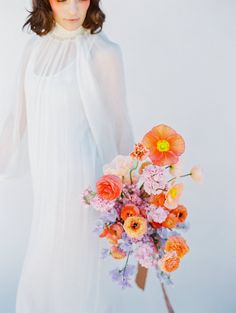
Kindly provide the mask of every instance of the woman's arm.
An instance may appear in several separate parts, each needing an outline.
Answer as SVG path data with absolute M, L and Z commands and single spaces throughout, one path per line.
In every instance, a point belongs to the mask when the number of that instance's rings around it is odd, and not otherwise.
M 22 53 L 21 60 L 16 71 L 16 76 L 12 88 L 12 95 L 8 96 L 13 103 L 9 103 L 10 111 L 6 114 L 1 114 L 0 117 L 0 180 L 16 176 L 20 173 L 25 172 L 25 164 L 26 160 L 20 160 L 20 155 L 24 154 L 23 150 L 27 149 L 26 143 L 22 141 L 26 135 L 27 124 L 26 113 L 25 99 L 24 86 L 24 78 L 26 66 L 28 61 L 34 40 L 34 37 L 31 37 L 27 42 L 24 48 Z

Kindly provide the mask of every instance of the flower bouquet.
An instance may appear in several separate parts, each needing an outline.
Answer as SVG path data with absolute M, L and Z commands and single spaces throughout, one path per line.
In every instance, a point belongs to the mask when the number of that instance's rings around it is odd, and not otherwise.
M 185 150 L 185 142 L 181 135 L 169 126 L 162 124 L 154 127 L 144 135 L 142 141 L 136 144 L 128 156 L 118 155 L 110 163 L 103 166 L 104 175 L 97 180 L 95 192 L 89 187 L 83 191 L 81 199 L 85 205 L 101 212 L 99 219 L 94 230 L 100 238 L 106 239 L 108 243 L 108 248 L 102 250 L 102 258 L 110 256 L 116 259 L 126 259 L 125 263 L 123 268 L 110 271 L 111 278 L 119 284 L 122 288 L 131 287 L 130 281 L 136 266 L 128 264 L 129 257 L 132 253 L 134 257 L 138 262 L 139 269 L 147 269 L 155 266 L 157 274 L 162 284 L 173 284 L 170 278 L 170 273 L 176 270 L 189 250 L 189 246 L 179 231 L 188 229 L 189 225 L 186 221 L 188 214 L 187 208 L 179 201 L 185 185 L 178 180 L 189 175 L 195 182 L 201 182 L 203 178 L 201 168 L 197 166 L 192 167 L 189 173 L 183 175 L 181 163 L 179 159 Z

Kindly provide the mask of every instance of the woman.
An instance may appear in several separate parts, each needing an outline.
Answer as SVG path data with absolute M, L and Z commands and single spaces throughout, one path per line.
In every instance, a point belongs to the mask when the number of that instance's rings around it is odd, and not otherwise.
M 29 25 L 34 34 L 28 41 L 23 54 L 17 81 L 16 108 L 2 122 L 0 138 L 0 166 L 2 178 L 11 177 L 24 168 L 25 160 L 20 159 L 23 149 L 28 149 L 30 169 L 33 184 L 34 200 L 33 216 L 28 247 L 17 292 L 16 313 L 90 313 L 121 312 L 122 308 L 121 303 L 122 291 L 113 283 L 108 275 L 109 267 L 114 268 L 114 261 L 109 264 L 100 259 L 102 241 L 93 232 L 97 213 L 82 206 L 80 198 L 81 193 L 89 184 L 93 187 L 98 177 L 102 175 L 102 165 L 110 161 L 118 154 L 127 154 L 132 150 L 134 141 L 125 99 L 125 91 L 124 74 L 121 51 L 119 45 L 109 40 L 102 30 L 105 16 L 99 6 L 99 0 L 33 0 L 33 9 L 24 25 Z M 22 142 L 26 136 L 26 144 Z

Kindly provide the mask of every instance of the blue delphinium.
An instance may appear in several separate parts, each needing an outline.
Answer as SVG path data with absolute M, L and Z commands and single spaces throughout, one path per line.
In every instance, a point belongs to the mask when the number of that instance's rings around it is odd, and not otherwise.
M 102 219 L 98 219 L 96 223 L 96 225 L 93 231 L 95 233 L 98 235 L 102 232 L 104 227 L 104 223 Z
M 166 273 L 162 271 L 157 267 L 157 271 L 156 272 L 157 276 L 159 279 L 161 283 L 163 283 L 168 286 L 172 286 L 173 288 L 174 284 L 170 277 L 170 274 Z
M 132 287 L 132 285 L 130 283 L 131 276 L 134 274 L 135 266 L 133 265 L 127 265 L 122 269 L 116 268 L 108 273 L 111 275 L 112 280 L 117 282 L 121 287 L 123 289 Z
M 106 248 L 103 248 L 101 255 L 101 259 L 104 259 L 110 255 L 110 250 Z
M 101 219 L 102 219 L 104 223 L 115 223 L 117 218 L 118 218 L 118 214 L 115 208 L 111 209 L 110 211 L 102 213 L 102 215 Z

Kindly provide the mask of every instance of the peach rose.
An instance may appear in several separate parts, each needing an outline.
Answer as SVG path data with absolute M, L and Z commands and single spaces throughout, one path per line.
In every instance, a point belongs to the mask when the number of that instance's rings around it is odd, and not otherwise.
M 168 252 L 175 251 L 180 259 L 181 258 L 189 251 L 189 248 L 185 240 L 180 236 L 172 236 L 166 241 L 165 245 L 164 250 Z
M 172 272 L 176 270 L 178 268 L 180 263 L 180 259 L 177 255 L 175 251 L 174 251 L 166 253 L 158 262 L 158 265 L 162 271 L 167 272 Z
M 122 189 L 122 182 L 120 178 L 118 176 L 114 175 L 111 175 L 107 174 L 109 175 L 104 175 L 97 181 L 96 186 L 96 191 L 99 197 L 105 200 L 113 200 L 119 197 L 121 193 Z

